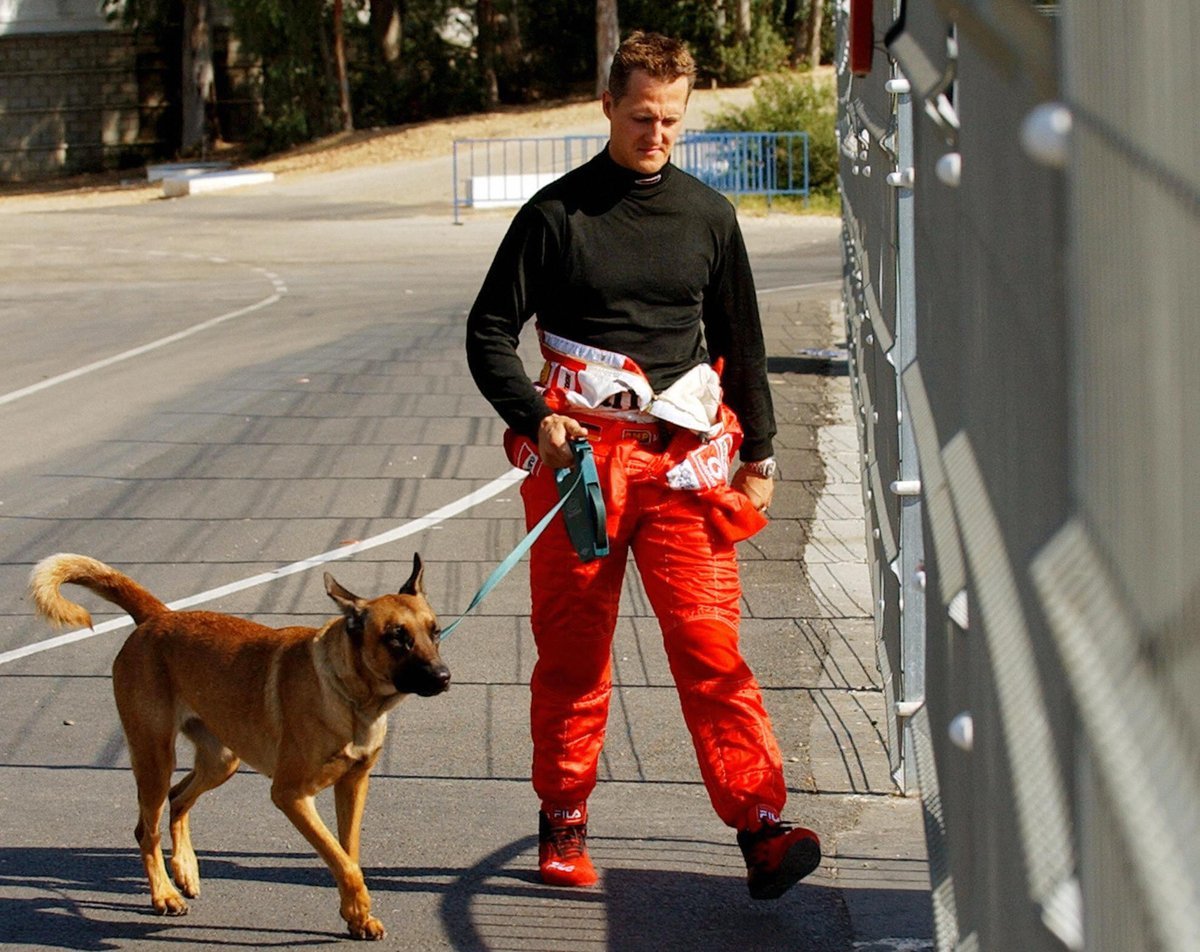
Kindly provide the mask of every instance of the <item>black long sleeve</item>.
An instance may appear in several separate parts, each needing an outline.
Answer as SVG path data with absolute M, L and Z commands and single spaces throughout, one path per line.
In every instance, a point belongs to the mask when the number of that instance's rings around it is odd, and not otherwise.
M 534 438 L 539 421 L 550 412 L 527 377 L 516 348 L 523 325 L 535 314 L 542 328 L 567 338 L 627 355 L 644 370 L 658 393 L 696 365 L 724 357 L 724 397 L 740 419 L 745 433 L 741 457 L 754 460 L 770 455 L 775 428 L 757 300 L 747 254 L 733 208 L 723 196 L 668 163 L 653 183 L 638 183 L 635 174 L 616 165 L 605 152 L 543 189 L 518 212 L 496 255 L 467 321 L 467 357 L 475 382 L 503 419 L 517 431 Z

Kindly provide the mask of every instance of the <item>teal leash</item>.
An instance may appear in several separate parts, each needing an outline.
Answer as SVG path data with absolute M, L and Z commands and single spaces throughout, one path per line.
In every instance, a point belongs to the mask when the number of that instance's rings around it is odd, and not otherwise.
M 567 475 L 569 471 L 556 474 L 560 496 L 559 500 L 497 566 L 483 583 L 461 615 L 441 630 L 440 640 L 444 641 L 450 634 L 482 601 L 524 556 L 568 501 L 572 501 L 572 509 L 577 511 L 576 490 L 582 486 L 589 507 L 586 511 L 593 538 L 604 531 L 606 516 L 590 446 L 585 439 L 571 442 L 575 456 L 574 479 Z M 590 557 L 581 552 L 581 556 L 586 562 L 599 555 L 607 554 L 607 538 L 605 534 L 602 546 L 598 541 L 592 541 Z

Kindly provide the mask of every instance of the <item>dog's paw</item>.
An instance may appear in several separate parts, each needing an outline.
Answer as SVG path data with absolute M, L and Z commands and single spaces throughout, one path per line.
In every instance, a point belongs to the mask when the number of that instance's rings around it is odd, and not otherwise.
M 368 916 L 361 924 L 349 924 L 348 928 L 351 936 L 356 939 L 367 940 L 379 940 L 384 938 L 386 934 L 385 928 L 380 920 L 372 916 Z
M 194 899 L 200 897 L 200 878 L 197 864 L 193 855 L 191 862 L 172 860 L 172 877 L 180 892 L 187 898 Z
M 175 892 L 160 897 L 154 898 L 152 902 L 155 910 L 158 914 L 168 916 L 182 916 L 187 914 L 188 906 L 182 895 Z

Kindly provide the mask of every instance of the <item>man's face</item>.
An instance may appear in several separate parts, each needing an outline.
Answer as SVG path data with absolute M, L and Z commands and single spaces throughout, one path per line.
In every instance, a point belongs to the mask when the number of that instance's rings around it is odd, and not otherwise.
M 609 92 L 605 91 L 602 98 L 604 112 L 610 122 L 609 153 L 616 163 L 631 170 L 648 175 L 656 174 L 668 161 L 675 140 L 681 130 L 689 95 L 688 77 L 684 76 L 669 82 L 654 79 L 639 68 L 631 73 L 627 91 L 619 102 L 613 100 Z

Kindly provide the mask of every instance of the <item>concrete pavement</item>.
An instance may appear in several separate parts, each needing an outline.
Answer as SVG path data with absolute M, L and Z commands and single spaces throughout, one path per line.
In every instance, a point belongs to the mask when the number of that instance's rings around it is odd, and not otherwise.
M 391 949 L 674 949 L 905 952 L 933 948 L 920 802 L 896 796 L 883 744 L 883 699 L 875 662 L 856 441 L 847 379 L 798 356 L 841 341 L 836 223 L 775 217 L 744 222 L 761 294 L 777 413 L 782 474 L 769 528 L 741 547 L 745 584 L 743 648 L 764 687 L 786 762 L 790 818 L 820 831 L 827 855 L 818 873 L 776 903 L 750 901 L 733 835 L 714 818 L 698 776 L 652 616 L 631 569 L 614 649 L 615 695 L 599 788 L 592 802 L 592 843 L 603 880 L 595 891 L 546 889 L 535 880 L 535 803 L 528 784 L 527 680 L 532 663 L 525 566 L 518 567 L 445 646 L 456 684 L 448 696 L 400 707 L 372 786 L 364 832 L 364 868 Z M 265 258 L 264 270 L 286 282 L 281 325 L 267 317 L 229 328 L 228 342 L 197 338 L 180 368 L 167 348 L 153 374 L 93 386 L 110 419 L 99 444 L 82 433 L 61 436 L 70 453 L 50 463 L 35 435 L 47 432 L 37 397 L 0 409 L 0 429 L 19 424 L 21 467 L 1 473 L 3 651 L 47 636 L 18 599 L 30 563 L 56 549 L 78 549 L 123 566 L 165 597 L 197 592 L 420 515 L 501 472 L 498 423 L 462 376 L 459 317 L 503 224 L 493 214 L 454 230 L 420 219 L 390 219 L 385 182 L 412 200 L 401 169 L 348 195 L 346 178 L 316 176 L 237 197 L 184 199 L 196 203 L 89 213 L 59 206 L 5 217 L 31 246 L 45 249 L 57 233 L 100 250 L 134 234 L 151 247 L 187 234 L 189 250 Z M 270 803 L 264 778 L 242 774 L 200 803 L 194 820 L 205 890 L 185 919 L 151 916 L 131 840 L 132 789 L 106 676 L 120 636 L 106 636 L 0 667 L 0 948 L 344 947 L 329 874 Z M 365 591 L 395 584 L 414 547 L 426 557 L 433 603 L 449 618 L 519 536 L 519 502 L 512 490 L 380 553 L 332 567 L 343 584 Z M 312 574 L 217 602 L 216 609 L 253 613 L 269 623 L 314 623 L 329 613 Z M 61 277 L 43 324 L 87 301 L 171 299 L 171 281 L 156 289 L 130 264 L 122 276 L 95 251 L 70 271 L 72 281 L 107 282 L 102 296 L 74 297 Z M 268 293 L 243 272 L 205 285 L 189 270 L 189 307 L 218 292 L 224 311 Z M 389 256 L 409 262 L 434 245 L 451 253 L 399 279 L 385 267 Z M 129 421 L 114 420 L 109 385 L 137 405 Z M 379 268 L 364 265 L 366 235 L 380 243 Z M 45 297 L 33 290 L 9 308 L 33 307 Z M 9 277 L 26 251 L 0 257 Z M 61 419 L 67 400 L 45 403 Z M 306 259 L 317 234 L 329 243 Z

